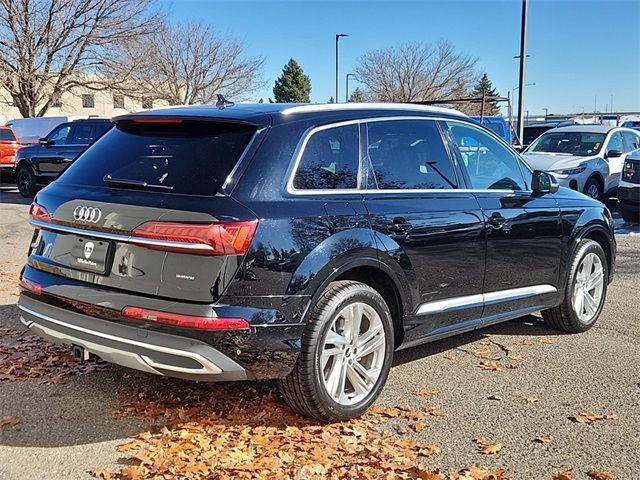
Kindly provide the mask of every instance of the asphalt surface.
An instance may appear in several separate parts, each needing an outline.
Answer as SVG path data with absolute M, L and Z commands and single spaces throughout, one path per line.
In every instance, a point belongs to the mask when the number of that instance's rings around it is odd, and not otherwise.
M 419 434 L 409 429 L 404 435 L 438 445 L 442 452 L 426 460 L 427 465 L 450 471 L 476 464 L 505 467 L 514 479 L 545 479 L 558 469 L 573 467 L 575 479 L 587 478 L 586 472 L 592 468 L 611 472 L 618 479 L 640 479 L 640 282 L 640 238 L 637 227 L 619 222 L 617 276 L 609 289 L 605 308 L 597 325 L 585 334 L 569 335 L 547 329 L 539 317 L 530 316 L 460 336 L 398 352 L 393 369 L 378 403 L 383 406 L 411 405 L 418 410 L 430 405 L 447 413 L 443 416 L 428 416 L 425 429 Z M 90 467 L 121 465 L 125 457 L 114 448 L 128 437 L 144 430 L 146 423 L 131 417 L 115 419 L 106 410 L 117 405 L 115 392 L 119 387 L 144 382 L 146 377 L 117 366 L 106 371 L 67 377 L 65 383 L 46 385 L 34 380 L 0 384 L 0 417 L 18 417 L 22 422 L 14 427 L 0 427 L 0 476 L 1 480 L 87 478 Z M 23 263 L 32 231 L 26 222 L 28 203 L 14 191 L 0 188 L 0 327 L 19 328 L 14 282 Z M 473 440 L 481 435 L 504 446 L 497 455 L 480 455 Z M 584 412 L 618 415 L 618 419 L 585 424 L 575 422 L 569 417 Z M 496 372 L 475 367 L 481 361 L 494 362 L 502 369 Z M 414 391 L 425 388 L 436 392 L 429 396 L 415 396 Z M 535 437 L 551 436 L 551 443 L 536 443 Z M 395 428 L 393 420 L 383 428 Z M 478 351 L 489 358 L 476 358 Z

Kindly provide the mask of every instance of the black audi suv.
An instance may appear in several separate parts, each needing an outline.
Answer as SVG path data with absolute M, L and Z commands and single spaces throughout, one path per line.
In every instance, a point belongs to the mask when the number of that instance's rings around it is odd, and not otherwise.
M 515 151 L 493 133 L 454 110 L 404 104 L 295 105 L 289 104 L 179 107 L 122 116 L 51 185 L 39 192 L 29 212 L 35 230 L 21 278 L 20 314 L 22 323 L 44 338 L 71 345 L 79 359 L 93 354 L 111 362 L 155 374 L 205 381 L 276 379 L 285 399 L 297 412 L 329 422 L 359 415 L 372 404 L 385 383 L 396 350 L 541 311 L 549 325 L 572 333 L 588 330 L 599 317 L 614 270 L 615 246 L 611 216 L 604 204 L 558 185 L 550 174 L 531 170 Z

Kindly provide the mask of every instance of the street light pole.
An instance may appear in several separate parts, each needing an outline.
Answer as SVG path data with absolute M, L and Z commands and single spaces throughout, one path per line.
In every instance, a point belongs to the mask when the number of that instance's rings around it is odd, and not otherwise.
M 338 103 L 339 101 L 338 97 L 339 91 L 339 40 L 341 37 L 345 37 L 349 34 L 340 33 L 335 35 L 335 102 Z
M 349 101 L 349 78 L 350 76 L 355 78 L 355 74 L 351 73 L 347 73 L 346 76 L 345 95 L 345 102 L 348 103 Z
M 545 122 L 547 121 L 548 113 L 548 108 L 547 109 L 546 107 L 542 109 L 545 110 Z
M 520 64 L 519 71 L 519 81 L 518 104 L 518 136 L 521 140 L 523 137 L 524 124 L 523 119 L 524 110 L 525 90 L 526 62 L 527 19 L 527 0 L 522 0 L 521 36 L 519 63 Z

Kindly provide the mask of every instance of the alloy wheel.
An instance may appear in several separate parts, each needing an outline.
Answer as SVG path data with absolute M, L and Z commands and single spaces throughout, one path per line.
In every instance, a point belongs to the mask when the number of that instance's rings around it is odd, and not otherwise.
M 598 186 L 594 183 L 592 183 L 588 188 L 586 194 L 590 197 L 595 199 L 599 199 L 600 194 Z
M 572 301 L 575 313 L 580 321 L 584 323 L 589 323 L 597 314 L 603 298 L 604 278 L 604 268 L 600 257 L 594 253 L 588 253 L 581 261 L 577 269 Z
M 384 364 L 386 343 L 384 327 L 380 316 L 375 309 L 366 303 L 356 302 L 346 306 L 336 315 L 323 340 L 320 352 L 320 373 L 326 391 L 333 400 L 342 405 L 352 405 L 363 401 L 373 389 L 381 373 Z
M 18 175 L 17 184 L 18 186 L 20 191 L 24 192 L 28 192 L 30 190 L 31 186 L 31 180 L 29 174 L 23 169 L 19 171 Z

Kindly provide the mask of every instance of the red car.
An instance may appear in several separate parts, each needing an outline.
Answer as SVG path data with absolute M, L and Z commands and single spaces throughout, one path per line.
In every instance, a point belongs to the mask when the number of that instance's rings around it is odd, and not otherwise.
M 15 155 L 20 146 L 16 136 L 12 129 L 8 127 L 0 126 L 0 172 L 4 171 L 11 172 L 15 164 Z

